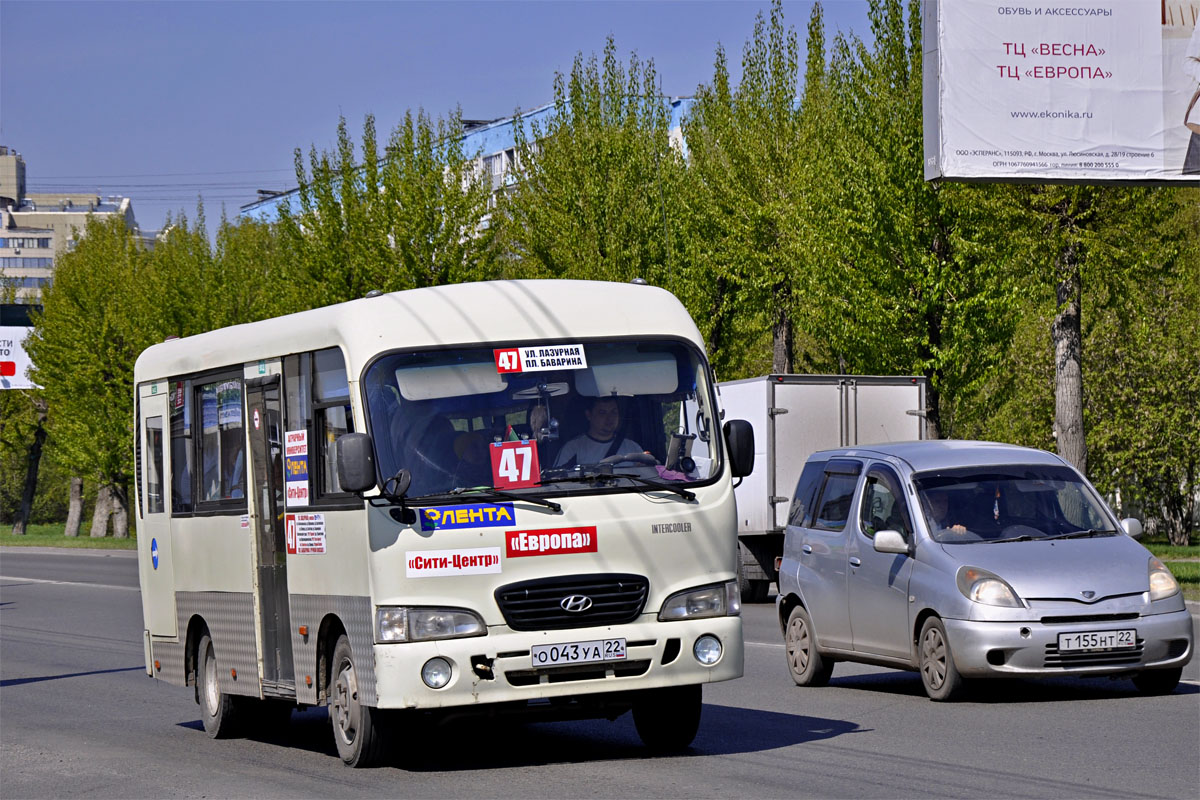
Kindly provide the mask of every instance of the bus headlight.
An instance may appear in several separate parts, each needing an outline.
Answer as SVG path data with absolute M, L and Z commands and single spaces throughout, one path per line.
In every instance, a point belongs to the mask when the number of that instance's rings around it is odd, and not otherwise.
M 720 640 L 716 637 L 710 634 L 706 634 L 697 639 L 693 647 L 693 654 L 698 663 L 705 666 L 711 666 L 715 664 L 720 660 L 723 650 Z
M 672 595 L 665 601 L 658 616 L 659 621 L 666 621 L 740 615 L 740 597 L 735 580 L 723 583 L 687 590 Z
M 381 606 L 376 608 L 376 642 L 381 643 L 423 641 L 442 639 L 460 638 L 486 635 L 486 627 L 478 615 L 467 609 Z
M 425 663 L 422 669 L 422 681 L 432 689 L 440 689 L 445 687 L 449 682 L 452 675 L 452 668 L 449 662 L 441 657 L 434 657 Z

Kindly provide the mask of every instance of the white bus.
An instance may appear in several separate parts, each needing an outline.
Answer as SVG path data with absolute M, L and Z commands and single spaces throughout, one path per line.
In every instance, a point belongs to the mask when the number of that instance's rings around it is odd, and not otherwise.
M 148 348 L 136 361 L 136 504 L 147 672 L 157 679 L 194 689 L 209 736 L 233 736 L 247 720 L 286 719 L 293 707 L 328 705 L 338 752 L 353 767 L 375 763 L 387 754 L 387 731 L 408 716 L 515 712 L 547 719 L 615 717 L 631 709 L 642 742 L 654 749 L 687 748 L 698 730 L 703 683 L 737 678 L 744 666 L 736 577 L 736 521 L 732 481 L 752 464 L 753 442 L 748 423 L 721 420 L 699 330 L 674 295 L 647 285 L 562 281 L 507 281 L 445 286 L 385 294 L 167 342 Z

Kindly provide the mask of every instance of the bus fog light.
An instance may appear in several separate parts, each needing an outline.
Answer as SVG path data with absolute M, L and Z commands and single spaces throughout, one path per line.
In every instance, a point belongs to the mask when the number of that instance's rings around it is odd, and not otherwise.
M 442 689 L 449 683 L 452 673 L 452 667 L 446 659 L 439 657 L 435 657 L 426 662 L 422 669 L 422 678 L 425 684 L 433 689 Z
M 720 640 L 715 636 L 706 634 L 700 637 L 695 643 L 693 649 L 694 656 L 699 663 L 705 666 L 711 666 L 715 664 L 720 660 L 723 651 Z

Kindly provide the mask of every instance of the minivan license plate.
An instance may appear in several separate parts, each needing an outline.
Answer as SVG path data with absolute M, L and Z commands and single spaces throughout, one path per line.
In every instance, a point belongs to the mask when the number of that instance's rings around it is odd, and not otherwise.
M 531 648 L 532 667 L 540 667 L 622 660 L 626 659 L 626 640 L 622 638 L 563 643 L 550 645 L 536 645 Z
M 1058 638 L 1058 648 L 1060 653 L 1096 651 L 1136 647 L 1136 629 L 1122 629 L 1103 631 L 1087 631 L 1068 633 L 1059 633 Z

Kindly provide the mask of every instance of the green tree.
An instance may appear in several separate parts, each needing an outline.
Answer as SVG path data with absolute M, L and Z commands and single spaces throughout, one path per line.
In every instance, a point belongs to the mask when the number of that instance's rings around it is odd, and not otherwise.
M 475 163 L 475 155 L 463 152 L 460 114 L 435 122 L 423 112 L 409 113 L 392 133 L 384 155 L 380 156 L 373 115 L 365 119 L 360 162 L 344 118 L 339 121 L 336 153 L 310 151 L 307 170 L 299 149 L 295 153 L 299 206 L 297 214 L 282 206 L 278 229 L 286 278 L 282 287 L 289 310 L 299 310 L 359 298 L 372 289 L 392 291 L 488 277 L 491 273 L 490 235 L 483 225 L 489 189 Z
M 495 221 L 501 232 L 502 250 L 510 260 L 504 271 L 511 277 L 583 278 L 620 281 L 640 277 L 666 288 L 674 288 L 686 268 L 678 255 L 683 162 L 669 138 L 671 105 L 659 92 L 654 64 L 632 54 L 626 67 L 620 62 L 612 36 L 608 37 L 601 60 L 577 54 L 569 75 L 556 73 L 553 83 L 554 109 L 545 121 L 525 125 L 519 118 L 516 127 L 518 176 L 501 201 Z
M 799 42 L 795 29 L 786 26 L 781 2 L 774 0 L 768 19 L 758 13 L 752 38 L 743 46 L 741 83 L 732 88 L 724 48 L 717 48 L 712 84 L 698 87 L 695 104 L 684 126 L 689 156 L 691 240 L 696 243 L 693 312 L 711 321 L 706 332 L 719 371 L 738 376 L 767 369 L 773 372 L 792 372 L 795 343 L 793 317 L 806 273 L 816 255 L 809 232 L 811 195 L 809 170 L 814 128 L 805 121 L 819 110 L 824 74 L 824 41 L 821 8 L 816 6 L 810 19 L 806 84 L 811 92 L 802 104 L 798 99 Z M 768 342 L 772 353 L 769 365 L 754 356 Z
M 921 38 L 920 3 L 910 0 L 906 14 L 900 0 L 870 0 L 871 46 L 851 34 L 836 36 L 824 90 L 825 110 L 817 116 L 819 146 L 813 149 L 813 228 L 819 267 L 803 320 L 815 336 L 823 336 L 839 365 L 858 373 L 916 373 L 928 377 L 926 417 L 930 436 L 952 435 L 955 406 L 981 389 L 1004 356 L 1013 333 L 1018 299 L 1017 277 L 1005 256 L 1008 240 L 1002 218 L 996 217 L 1002 188 L 926 183 L 923 174 Z
M 83 240 L 71 251 L 57 258 L 54 284 L 43 291 L 43 309 L 26 344 L 34 366 L 30 376 L 42 387 L 48 410 L 47 429 L 56 442 L 60 460 L 76 474 L 94 479 L 99 486 L 91 536 L 104 536 L 110 511 L 115 517 L 113 528 L 115 536 L 127 536 L 128 487 L 132 471 L 132 439 L 131 410 L 133 363 L 140 351 L 157 337 L 140 326 L 149 303 L 141 289 L 148 262 L 138 240 L 121 219 L 97 220 L 89 219 Z

